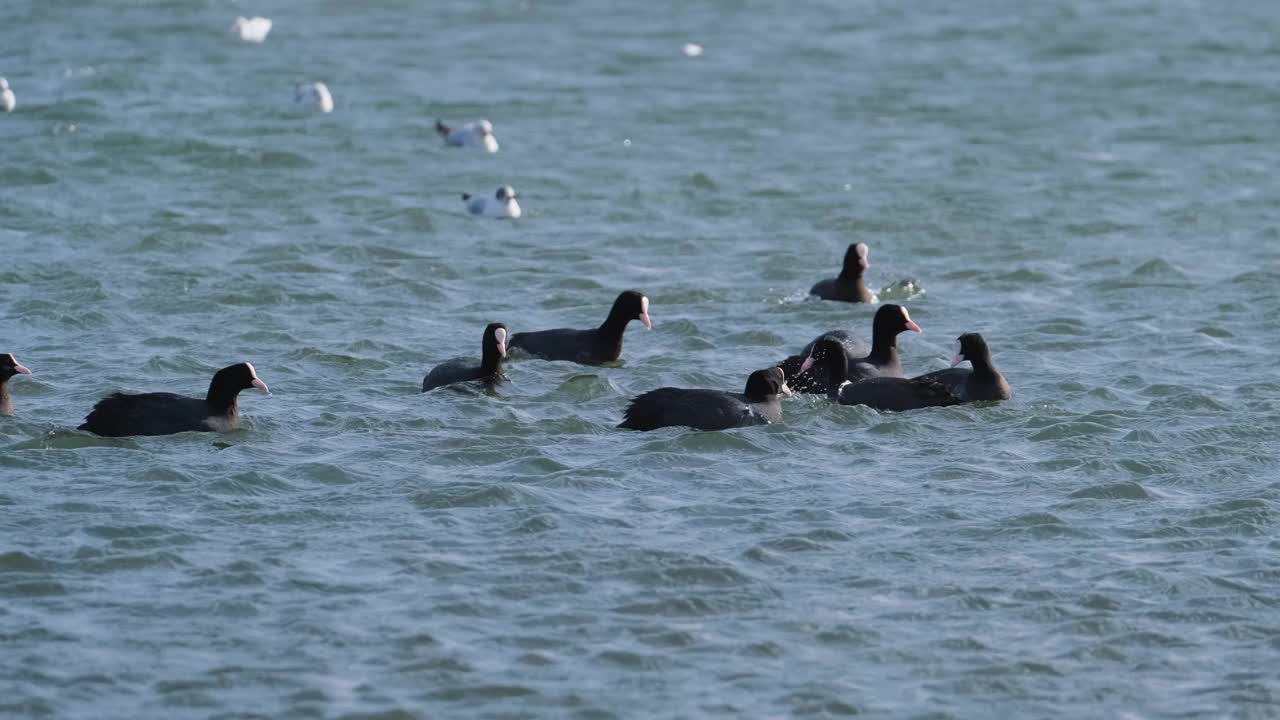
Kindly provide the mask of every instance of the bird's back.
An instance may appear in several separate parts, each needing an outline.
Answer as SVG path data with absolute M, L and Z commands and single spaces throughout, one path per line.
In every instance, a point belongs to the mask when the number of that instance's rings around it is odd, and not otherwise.
M 664 387 L 643 394 L 633 399 L 624 412 L 624 418 L 619 428 L 639 430 L 650 430 L 671 426 L 685 426 L 703 430 L 720 430 L 757 424 L 761 420 L 748 404 L 738 397 L 721 391 Z
M 903 378 L 904 374 L 900 362 L 896 358 L 878 365 L 869 358 L 860 358 L 858 361 L 849 365 L 848 380 L 855 382 L 866 379 L 877 378 Z
M 212 429 L 207 422 L 211 412 L 205 399 L 186 397 L 171 393 L 157 393 L 135 394 L 115 393 L 99 401 L 86 417 L 85 421 L 78 429 L 89 431 L 102 436 L 159 435 L 188 431 L 208 431 Z M 234 428 L 234 415 L 229 429 Z
M 810 290 L 810 294 L 825 300 L 838 301 L 854 303 L 868 303 L 872 301 L 872 294 L 859 282 L 831 278 L 816 283 Z
M 1011 397 L 1010 389 L 1004 377 L 997 372 L 993 379 L 985 381 L 970 369 L 958 367 L 928 373 L 919 377 L 933 379 L 946 385 L 952 394 L 956 396 L 960 402 L 970 402 L 1006 400 Z
M 466 127 L 449 129 L 444 136 L 445 144 L 452 146 L 465 146 L 467 143 L 467 139 L 470 134 Z
M 848 289 L 843 287 L 840 283 L 838 279 L 830 278 L 818 282 L 810 289 L 809 293 L 823 300 L 848 301 L 850 300 Z
M 597 364 L 616 360 L 617 356 L 608 348 L 602 347 L 597 330 L 580 330 L 562 328 L 513 334 L 509 341 L 509 347 L 518 349 L 546 360 L 561 360 L 589 364 Z
M 424 378 L 422 392 L 426 392 L 435 388 L 456 383 L 483 379 L 485 374 L 482 367 L 472 359 L 458 357 L 440 364 L 433 368 Z
M 842 387 L 839 393 L 839 403 L 849 405 L 864 405 L 885 411 L 901 411 L 931 407 L 951 406 L 962 402 L 952 392 L 946 383 L 939 379 L 923 376 L 915 378 L 877 377 L 850 383 Z
M 811 353 L 815 344 L 824 339 L 833 339 L 844 348 L 847 360 L 851 363 L 859 361 L 869 355 L 871 351 L 871 345 L 854 333 L 844 330 L 832 330 L 821 335 L 806 345 L 801 354 L 806 357 Z

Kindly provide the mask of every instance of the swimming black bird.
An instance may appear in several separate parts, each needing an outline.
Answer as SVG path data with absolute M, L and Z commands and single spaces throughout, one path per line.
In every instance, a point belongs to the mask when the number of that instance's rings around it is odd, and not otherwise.
M 839 401 L 843 404 L 866 405 L 881 410 L 897 411 L 984 401 L 1008 400 L 1011 396 L 1010 386 L 1001 373 L 995 368 L 985 339 L 979 333 L 967 333 L 958 337 L 959 351 L 951 363 L 952 367 L 908 379 L 879 377 L 851 383 L 839 389 Z M 954 367 L 965 361 L 970 362 L 972 369 Z
M 855 303 L 871 303 L 875 296 L 866 287 L 863 276 L 865 270 L 869 267 L 868 256 L 868 247 L 865 243 L 849 244 L 844 258 L 842 269 L 837 277 L 820 281 L 811 288 L 810 293 L 822 299 Z
M 253 387 L 270 396 L 268 386 L 257 377 L 252 364 L 245 362 L 220 369 L 214 376 L 204 399 L 183 396 L 165 392 L 138 394 L 114 393 L 99 401 L 79 428 L 102 436 L 161 435 L 190 431 L 203 432 L 227 432 L 237 429 L 239 422 L 237 402 L 239 391 Z
M 557 329 L 512 334 L 509 343 L 509 348 L 518 349 L 545 360 L 562 360 L 592 365 L 616 361 L 621 354 L 623 333 L 631 320 L 639 319 L 648 330 L 652 327 L 648 313 L 649 299 L 637 291 L 629 290 L 621 293 L 616 299 L 606 320 L 597 328 L 587 330 Z
M 474 361 L 468 358 L 455 358 L 440 364 L 433 368 L 424 378 L 422 388 L 423 393 L 438 387 L 461 382 L 478 381 L 488 389 L 507 380 L 501 366 L 506 353 L 507 330 L 505 325 L 498 323 L 492 323 L 485 328 L 482 340 L 482 354 L 479 366 L 474 365 Z
M 703 430 L 719 430 L 780 422 L 782 418 L 780 396 L 791 396 L 783 369 L 775 367 L 754 372 L 750 375 L 743 394 L 734 394 L 716 390 L 666 387 L 647 392 L 633 399 L 625 410 L 623 421 L 618 428 L 637 430 L 650 430 L 671 426 L 685 426 Z

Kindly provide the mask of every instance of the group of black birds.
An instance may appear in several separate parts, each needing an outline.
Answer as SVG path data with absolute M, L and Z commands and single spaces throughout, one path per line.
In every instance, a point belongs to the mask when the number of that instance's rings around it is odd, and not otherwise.
M 899 411 L 1010 398 L 1010 386 L 994 365 L 984 338 L 975 332 L 959 336 L 959 350 L 950 368 L 906 379 L 897 351 L 897 336 L 904 331 L 922 331 L 900 304 L 882 304 L 874 315 L 871 344 L 847 330 L 834 330 L 817 337 L 800 352 L 769 368 L 752 372 L 741 394 L 708 389 L 659 388 L 635 397 L 626 408 L 620 428 L 646 431 L 675 425 L 713 431 L 776 422 L 782 419 L 781 399 L 796 392 L 823 394 L 842 405 L 867 405 L 880 410 Z M 457 383 L 478 383 L 489 390 L 507 379 L 502 368 L 509 348 L 538 358 L 597 365 L 618 361 L 626 327 L 634 319 L 651 329 L 648 298 L 635 290 L 621 292 L 601 326 L 587 330 L 557 329 L 510 334 L 501 322 L 485 327 L 480 364 L 459 357 L 434 367 L 423 380 L 422 393 Z M 204 399 L 168 393 L 113 393 L 96 404 L 78 429 L 104 436 L 160 435 L 189 431 L 230 431 L 239 427 L 238 394 L 251 387 L 269 395 L 269 389 L 247 361 L 221 369 L 214 376 Z M 862 276 L 868 265 L 866 243 L 850 244 L 839 276 L 816 283 L 809 293 L 825 300 L 868 303 L 875 301 Z M 14 414 L 7 383 L 15 375 L 32 373 L 10 354 L 0 354 L 0 414 Z M 966 360 L 972 369 L 955 367 Z
M 782 419 L 781 399 L 795 392 L 822 394 L 841 404 L 869 406 L 880 410 L 899 411 L 1010 398 L 1010 386 L 994 365 L 984 338 L 975 332 L 959 336 L 959 350 L 950 368 L 906 379 L 898 356 L 897 335 L 907 330 L 921 332 L 903 306 L 884 303 L 874 315 L 871 345 L 851 332 L 837 329 L 819 336 L 801 351 L 773 367 L 751 373 L 742 394 L 718 390 L 663 387 L 632 398 L 618 427 L 645 431 L 674 425 L 706 430 L 717 430 L 778 422 Z M 620 357 L 624 332 L 630 321 L 638 319 L 649 329 L 648 298 L 635 290 L 621 292 L 601 327 L 585 330 L 558 329 L 509 335 L 503 323 L 490 324 L 483 332 L 481 364 L 459 357 L 433 368 L 423 380 L 423 393 L 453 383 L 476 382 L 490 388 L 507 380 L 501 369 L 510 347 L 545 360 L 560 360 L 592 365 L 614 362 Z M 866 287 L 863 275 L 869 264 L 866 243 L 850 244 L 839 276 L 816 283 L 809 292 L 820 299 L 856 303 L 872 303 L 876 296 Z M 972 369 L 955 367 L 966 360 Z

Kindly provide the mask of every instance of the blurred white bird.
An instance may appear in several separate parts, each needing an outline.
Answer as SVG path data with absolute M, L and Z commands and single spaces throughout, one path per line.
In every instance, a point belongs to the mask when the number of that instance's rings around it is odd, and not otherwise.
M 686 43 L 683 47 L 683 51 L 686 56 L 692 58 L 701 56 L 704 51 L 701 45 L 694 43 Z
M 439 120 L 435 121 L 437 132 L 441 135 L 446 145 L 454 146 L 481 147 L 491 154 L 498 152 L 499 146 L 493 133 L 493 126 L 488 120 L 482 119 L 453 129 Z
M 516 199 L 517 195 L 514 189 L 508 185 L 499 186 L 493 198 L 483 197 L 475 197 L 466 193 L 462 193 L 462 199 L 468 212 L 473 215 L 500 218 L 519 218 L 522 214 L 522 210 Z
M 5 112 L 12 112 L 16 105 L 16 98 L 5 78 L 0 78 L 0 108 Z
M 231 27 L 231 32 L 237 34 L 242 42 L 261 43 L 266 39 L 272 27 L 272 22 L 269 18 L 261 17 L 246 18 L 241 16 L 236 18 Z
M 308 107 L 313 107 L 324 113 L 331 113 L 334 107 L 332 97 L 326 85 L 320 81 L 310 83 L 298 83 L 296 93 L 296 103 Z

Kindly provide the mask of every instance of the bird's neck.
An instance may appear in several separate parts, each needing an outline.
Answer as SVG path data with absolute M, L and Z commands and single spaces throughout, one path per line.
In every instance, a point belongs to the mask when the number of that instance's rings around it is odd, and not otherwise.
M 851 270 L 843 268 L 837 277 L 844 283 L 861 287 L 864 286 L 863 274 L 861 270 Z
M 882 364 L 896 360 L 899 354 L 896 347 L 898 332 L 878 330 L 873 332 L 873 341 L 872 348 L 869 358 L 877 364 Z
M 495 375 L 500 374 L 501 370 L 502 357 L 495 348 L 486 347 L 483 352 L 481 366 L 482 371 L 487 375 Z
M 847 276 L 843 274 L 838 277 L 838 281 L 842 284 L 850 288 L 854 296 L 860 299 L 868 297 L 870 293 L 865 284 L 863 276 L 861 273 L 851 276 Z
M 1000 376 L 999 372 L 994 368 L 989 354 L 976 358 L 971 358 L 970 363 L 975 377 L 982 380 L 991 381 L 997 380 Z
M 217 415 L 225 415 L 233 417 L 238 414 L 238 391 L 230 392 L 212 385 L 211 386 L 206 396 L 206 401 L 213 413 Z
M 611 340 L 616 340 L 620 342 L 627 326 L 631 319 L 622 312 L 614 309 L 598 329 L 601 336 Z

